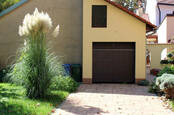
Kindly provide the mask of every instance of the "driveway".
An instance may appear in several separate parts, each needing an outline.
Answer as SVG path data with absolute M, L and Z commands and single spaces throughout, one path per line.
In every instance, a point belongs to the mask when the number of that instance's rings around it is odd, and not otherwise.
M 127 84 L 96 84 L 88 85 L 82 84 L 79 88 L 77 92 L 75 93 L 70 94 L 66 101 L 59 107 L 53 115 L 174 115 L 174 113 L 170 111 L 171 110 L 165 108 L 162 101 L 156 96 L 147 92 L 148 91 L 148 87 L 139 86 L 135 85 Z

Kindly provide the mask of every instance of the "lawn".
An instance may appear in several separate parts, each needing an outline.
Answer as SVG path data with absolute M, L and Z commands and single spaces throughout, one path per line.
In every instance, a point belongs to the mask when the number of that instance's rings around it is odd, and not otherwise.
M 69 94 L 69 92 L 61 91 L 53 91 L 44 99 L 38 99 L 33 100 L 26 97 L 25 94 L 25 90 L 23 87 L 10 84 L 6 83 L 0 83 L 0 115 L 49 115 L 53 109 L 61 103 Z

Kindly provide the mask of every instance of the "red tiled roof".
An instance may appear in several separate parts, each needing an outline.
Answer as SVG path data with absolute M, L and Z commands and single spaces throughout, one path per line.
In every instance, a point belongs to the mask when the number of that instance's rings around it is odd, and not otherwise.
M 149 39 L 156 38 L 157 40 L 158 36 L 156 35 L 148 35 L 147 38 Z
M 125 8 L 118 4 L 110 0 L 104 0 L 114 6 L 127 13 L 130 15 L 131 15 L 136 18 L 143 22 L 144 24 L 145 22 L 147 26 L 151 28 L 151 29 L 156 28 L 156 26 L 150 22 L 139 16 Z

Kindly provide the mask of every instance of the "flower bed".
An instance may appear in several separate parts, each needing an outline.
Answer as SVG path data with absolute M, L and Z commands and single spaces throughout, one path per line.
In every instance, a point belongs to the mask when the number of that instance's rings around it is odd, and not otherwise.
M 2 12 L 4 10 L 17 3 L 22 0 L 0 0 L 0 12 Z

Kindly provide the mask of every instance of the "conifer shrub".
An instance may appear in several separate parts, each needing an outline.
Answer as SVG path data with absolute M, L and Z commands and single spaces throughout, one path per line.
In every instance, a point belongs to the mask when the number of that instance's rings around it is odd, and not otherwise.
M 174 99 L 174 75 L 170 74 L 163 74 L 162 76 L 157 78 L 156 80 L 156 84 L 160 89 L 162 91 L 165 93 L 166 97 L 172 99 L 170 98 Z

